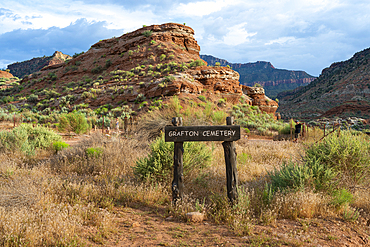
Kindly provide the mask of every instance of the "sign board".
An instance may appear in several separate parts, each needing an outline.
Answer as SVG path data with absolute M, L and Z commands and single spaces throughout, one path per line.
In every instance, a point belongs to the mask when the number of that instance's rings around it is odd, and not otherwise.
M 174 142 L 195 141 L 235 141 L 240 139 L 240 126 L 232 125 L 224 125 L 220 126 L 165 126 L 165 142 Z

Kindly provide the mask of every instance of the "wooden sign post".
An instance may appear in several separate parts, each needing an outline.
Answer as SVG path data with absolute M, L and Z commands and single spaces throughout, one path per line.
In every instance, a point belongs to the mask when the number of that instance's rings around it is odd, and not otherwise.
M 174 142 L 174 178 L 172 184 L 172 196 L 173 203 L 175 203 L 183 198 L 183 191 L 184 187 L 183 182 L 183 141 L 223 141 L 222 145 L 224 149 L 226 169 L 227 187 L 227 195 L 231 203 L 237 200 L 237 187 L 238 179 L 237 172 L 236 151 L 234 141 L 240 139 L 240 126 L 233 125 L 233 118 L 229 117 L 226 119 L 227 125 L 223 126 L 182 126 L 182 118 L 173 118 L 172 122 L 173 126 L 165 126 L 165 142 Z
M 174 142 L 174 178 L 172 182 L 172 199 L 175 204 L 178 200 L 182 200 L 183 198 L 183 192 L 184 188 L 183 181 L 183 151 L 184 153 L 183 145 L 183 141 L 178 141 Z M 181 117 L 177 117 L 172 119 L 172 124 L 175 126 L 182 126 L 182 119 Z
M 226 168 L 227 188 L 227 195 L 231 203 L 234 203 L 238 196 L 237 193 L 238 175 L 237 177 L 237 165 L 236 156 L 237 156 L 236 152 L 235 143 L 232 141 L 225 141 L 222 143 L 224 150 Z M 234 125 L 233 124 L 233 118 L 231 117 L 227 117 L 226 121 L 228 126 Z M 240 125 L 239 128 L 240 130 Z

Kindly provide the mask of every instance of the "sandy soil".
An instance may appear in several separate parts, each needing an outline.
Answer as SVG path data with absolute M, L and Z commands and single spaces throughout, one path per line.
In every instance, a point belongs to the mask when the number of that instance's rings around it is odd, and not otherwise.
M 236 236 L 226 225 L 218 225 L 213 222 L 206 220 L 201 223 L 193 223 L 180 220 L 169 215 L 164 207 L 149 207 L 141 205 L 132 205 L 128 207 L 117 207 L 113 210 L 116 216 L 115 221 L 117 225 L 117 231 L 113 233 L 107 238 L 95 243 L 87 234 L 86 239 L 86 245 L 97 246 L 101 245 L 106 246 L 370 246 L 370 229 L 366 222 L 361 222 L 357 224 L 345 222 L 339 219 L 334 218 L 318 219 L 278 220 L 274 225 L 255 225 L 250 235 L 244 236 Z

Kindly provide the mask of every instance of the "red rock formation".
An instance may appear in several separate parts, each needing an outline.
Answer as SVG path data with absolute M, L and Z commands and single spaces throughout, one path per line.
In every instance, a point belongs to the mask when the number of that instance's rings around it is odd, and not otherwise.
M 272 100 L 266 96 L 263 88 L 261 87 L 251 87 L 245 86 L 243 85 L 242 87 L 245 94 L 252 98 L 252 104 L 253 106 L 257 106 L 259 107 L 261 111 L 271 114 L 275 114 L 276 111 L 278 107 L 278 103 L 276 101 Z
M 74 104 L 89 103 L 90 107 L 97 107 L 108 103 L 116 106 L 123 102 L 130 102 L 162 96 L 167 96 L 183 94 L 202 94 L 217 95 L 226 99 L 230 102 L 237 103 L 239 98 L 243 95 L 242 87 L 239 82 L 239 74 L 228 67 L 207 67 L 205 62 L 198 57 L 200 48 L 193 36 L 194 30 L 181 24 L 167 23 L 168 24 L 148 26 L 116 38 L 101 41 L 95 44 L 86 52 L 72 59 L 67 63 L 53 64 L 23 80 L 22 84 L 25 94 L 42 88 L 55 90 L 62 95 L 49 106 L 58 108 L 61 97 L 70 94 L 76 95 Z M 270 113 L 274 113 L 272 103 L 268 104 L 262 100 L 256 100 L 259 96 L 255 96 L 253 105 L 261 106 L 261 110 Z M 90 98 L 87 92 L 96 95 Z M 41 101 L 44 96 L 38 97 Z

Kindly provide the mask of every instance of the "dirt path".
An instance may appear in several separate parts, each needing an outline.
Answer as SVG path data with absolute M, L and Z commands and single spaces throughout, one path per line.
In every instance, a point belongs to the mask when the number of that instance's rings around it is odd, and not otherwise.
M 106 239 L 102 239 L 94 242 L 91 238 L 86 239 L 86 244 L 93 246 L 178 246 L 370 246 L 369 241 L 369 228 L 364 221 L 363 224 L 352 224 L 335 218 L 319 219 L 277 220 L 276 223 L 268 226 L 260 225 L 255 225 L 252 229 L 250 234 L 245 236 L 237 236 L 225 225 L 215 223 L 207 220 L 201 223 L 193 223 L 174 218 L 168 215 L 165 208 L 157 208 L 137 205 L 129 207 L 118 207 L 114 209 L 117 231 Z

